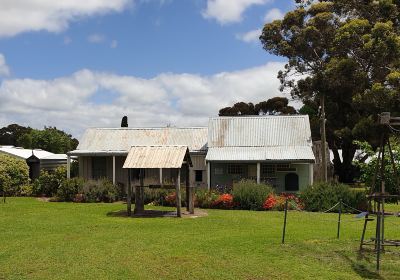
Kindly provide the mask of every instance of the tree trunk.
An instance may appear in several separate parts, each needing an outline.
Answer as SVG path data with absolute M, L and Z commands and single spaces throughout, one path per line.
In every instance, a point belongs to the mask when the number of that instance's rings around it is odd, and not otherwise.
M 356 149 L 353 145 L 347 146 L 349 145 L 344 145 L 342 148 L 342 160 L 340 159 L 340 155 L 338 150 L 337 147 L 333 147 L 332 149 L 334 156 L 333 162 L 335 174 L 339 177 L 339 182 L 346 183 L 354 183 L 355 168 L 352 163 L 356 150 Z

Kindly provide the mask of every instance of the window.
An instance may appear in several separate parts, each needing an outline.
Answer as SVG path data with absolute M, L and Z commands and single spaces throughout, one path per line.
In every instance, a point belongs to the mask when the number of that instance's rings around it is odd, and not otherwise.
M 279 171 L 283 172 L 288 171 L 296 171 L 296 168 L 291 167 L 290 164 L 277 164 L 277 168 L 276 169 L 279 173 Z
M 276 176 L 276 172 L 275 165 L 271 164 L 262 164 L 261 167 L 261 172 L 263 177 L 274 177 Z
M 202 182 L 203 180 L 203 171 L 201 170 L 195 170 L 195 181 L 198 182 Z
M 228 167 L 228 174 L 235 175 L 239 175 L 243 174 L 243 169 L 242 165 L 236 164 L 229 164 Z
M 223 168 L 215 168 L 214 170 L 214 174 L 217 175 L 223 175 L 224 173 L 223 172 Z
M 95 179 L 105 178 L 106 176 L 106 157 L 92 157 L 92 178 Z

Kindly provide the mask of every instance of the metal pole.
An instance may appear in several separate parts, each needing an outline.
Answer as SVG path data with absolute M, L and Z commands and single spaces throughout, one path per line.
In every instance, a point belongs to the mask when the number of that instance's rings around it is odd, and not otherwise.
M 285 209 L 284 220 L 284 224 L 282 236 L 282 243 L 283 245 L 285 241 L 286 227 L 287 217 L 288 203 L 288 199 L 286 199 L 285 204 Z
M 342 206 L 342 200 L 340 200 L 339 203 L 338 218 L 337 234 L 337 239 L 341 238 L 340 237 L 340 228 L 341 222 Z

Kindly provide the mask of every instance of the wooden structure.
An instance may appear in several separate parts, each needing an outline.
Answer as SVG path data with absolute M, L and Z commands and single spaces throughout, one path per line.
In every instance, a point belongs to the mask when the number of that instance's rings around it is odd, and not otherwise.
M 394 127 L 400 127 L 400 117 L 391 117 L 390 114 L 385 112 L 379 116 L 379 123 L 382 127 L 382 134 L 375 172 L 368 197 L 369 203 L 369 210 L 364 215 L 364 224 L 360 246 L 360 251 L 365 245 L 370 245 L 374 246 L 376 253 L 376 269 L 379 270 L 380 266 L 380 255 L 385 246 L 400 246 L 400 240 L 393 240 L 385 239 L 385 216 L 390 215 L 389 213 L 385 213 L 385 199 L 400 199 L 399 191 L 400 183 L 395 161 L 389 137 L 391 132 L 399 132 L 399 130 Z M 397 194 L 390 194 L 386 192 L 385 187 L 385 147 L 387 144 L 390 158 L 394 173 L 395 180 L 397 187 Z M 368 222 L 375 220 L 370 216 L 376 216 L 376 226 L 375 235 L 376 236 L 365 242 L 365 234 Z
M 184 167 L 187 175 L 189 169 L 192 165 L 188 147 L 186 146 L 177 146 L 179 145 L 169 146 L 162 145 L 160 146 L 132 146 L 124 163 L 123 168 L 128 169 L 127 207 L 128 216 L 131 216 L 132 181 L 135 181 L 135 174 L 139 184 L 134 186 L 135 188 L 135 205 L 134 214 L 139 215 L 144 214 L 144 178 L 146 170 L 151 169 L 160 169 L 160 180 L 159 185 L 156 186 L 152 185 L 152 187 L 165 187 L 162 174 L 164 169 L 171 169 L 175 171 L 176 206 L 177 210 L 177 217 L 181 217 L 181 171 Z M 192 215 L 194 212 L 194 198 L 193 187 L 191 186 L 187 176 L 185 184 L 186 186 L 186 201 L 187 209 Z

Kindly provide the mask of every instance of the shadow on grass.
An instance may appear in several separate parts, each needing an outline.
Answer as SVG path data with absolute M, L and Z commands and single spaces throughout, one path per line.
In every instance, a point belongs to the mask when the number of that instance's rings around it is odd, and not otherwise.
M 357 258 L 356 260 L 351 259 L 342 252 L 337 252 L 340 256 L 350 263 L 353 270 L 354 271 L 361 277 L 365 279 L 384 279 L 380 274 L 375 271 L 372 271 L 367 268 L 364 264 L 359 263 L 359 261 L 365 260 L 367 262 L 372 264 L 370 265 L 375 265 L 375 258 L 371 258 L 370 255 L 371 251 L 370 250 L 366 251 L 362 251 L 358 251 Z
M 126 210 L 121 210 L 117 211 L 108 212 L 106 216 L 115 217 L 120 217 L 139 218 L 150 218 L 169 217 L 177 217 L 176 212 L 177 211 L 171 211 L 151 210 L 146 210 L 142 213 L 140 214 L 134 214 L 132 211 L 132 215 L 129 217 Z

